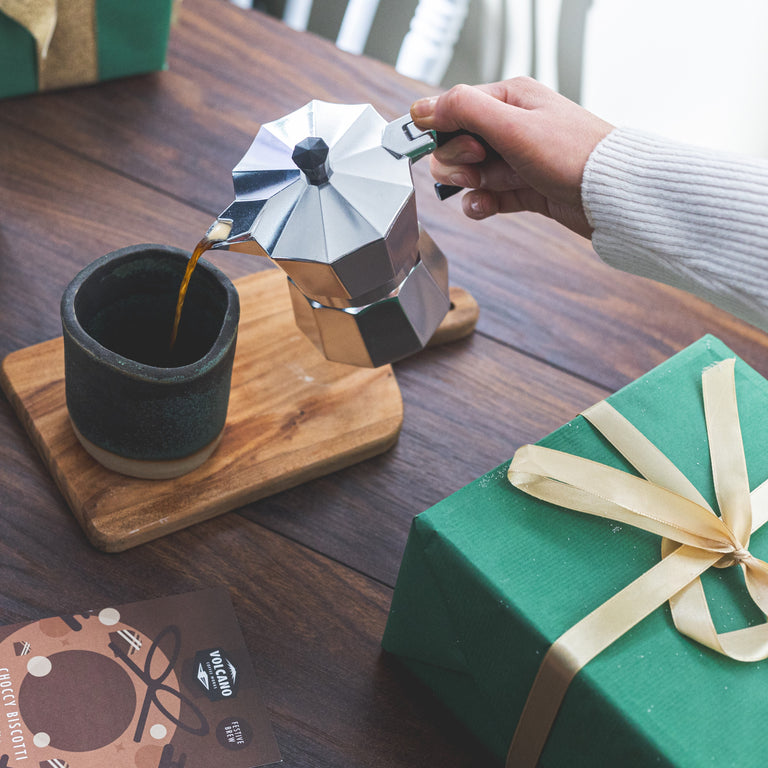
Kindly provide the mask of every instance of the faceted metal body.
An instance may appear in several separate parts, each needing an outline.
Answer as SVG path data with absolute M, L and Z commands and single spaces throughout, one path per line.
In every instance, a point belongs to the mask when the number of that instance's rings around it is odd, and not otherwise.
M 227 240 L 215 246 L 268 256 L 288 274 L 297 324 L 328 358 L 357 365 L 375 366 L 398 359 L 424 346 L 449 308 L 446 258 L 431 244 L 429 255 L 420 254 L 420 238 L 410 160 L 434 148 L 432 137 L 412 127 L 407 133 L 402 119 L 389 124 L 369 105 L 343 105 L 314 101 L 277 121 L 263 125 L 246 154 L 233 170 L 235 200 L 218 218 L 233 225 Z
M 344 308 L 335 308 L 322 305 L 306 296 L 289 280 L 290 291 L 296 323 L 327 359 L 364 367 L 375 367 L 401 359 L 420 350 L 426 345 L 449 308 L 447 261 L 428 235 L 423 230 L 419 242 L 420 257 L 404 279 L 387 297 L 363 306 Z

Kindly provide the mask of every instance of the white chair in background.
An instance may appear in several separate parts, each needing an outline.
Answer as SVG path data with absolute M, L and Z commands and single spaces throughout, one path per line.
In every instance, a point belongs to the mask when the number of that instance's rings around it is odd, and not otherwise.
M 452 58 L 454 47 L 461 32 L 471 0 L 420 0 L 413 15 L 409 29 L 401 46 L 395 66 L 399 72 L 432 84 L 440 83 Z M 360 55 L 365 48 L 379 5 L 379 0 L 349 0 L 342 21 L 336 41 L 337 48 Z M 284 22 L 295 29 L 306 30 L 308 25 L 313 4 L 313 0 L 287 0 L 283 16 Z
M 404 39 L 399 51 L 395 66 L 398 72 L 436 86 L 441 83 L 452 59 L 455 45 L 462 30 L 471 0 L 420 0 L 411 21 L 409 30 Z
M 553 88 L 557 88 L 559 18 L 564 0 L 419 0 L 415 7 L 408 32 L 402 42 L 395 63 L 398 72 L 433 85 L 442 84 L 471 5 L 478 16 L 477 40 L 470 43 L 477 56 L 477 79 L 485 82 L 521 74 L 534 74 Z M 358 54 L 364 51 L 381 0 L 348 0 L 336 41 L 338 48 Z M 282 19 L 294 29 L 307 30 L 314 0 L 287 0 Z M 399 5 L 392 0 L 388 0 L 387 11 L 392 12 Z M 413 1 L 399 6 L 414 7 Z
M 379 0 L 349 0 L 339 31 L 335 44 L 341 49 L 357 54 L 362 53 L 369 36 L 373 21 L 379 6 Z M 313 5 L 313 0 L 286 0 L 283 16 L 283 21 L 292 28 L 303 31 L 307 29 Z

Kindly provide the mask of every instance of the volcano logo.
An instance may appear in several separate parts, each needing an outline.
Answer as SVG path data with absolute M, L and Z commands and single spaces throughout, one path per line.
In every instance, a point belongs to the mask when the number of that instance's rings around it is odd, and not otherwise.
M 229 659 L 221 648 L 196 652 L 194 667 L 196 680 L 207 697 L 212 701 L 217 701 L 236 696 L 239 682 L 238 670 L 233 662 Z

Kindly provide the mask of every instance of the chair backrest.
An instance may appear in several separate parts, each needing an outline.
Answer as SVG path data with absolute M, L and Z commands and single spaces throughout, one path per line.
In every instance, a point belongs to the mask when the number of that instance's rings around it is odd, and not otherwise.
M 412 17 L 409 29 L 401 45 L 395 64 L 397 71 L 432 84 L 440 83 L 451 60 L 454 48 L 464 23 L 471 0 L 419 0 Z M 337 48 L 359 55 L 365 50 L 381 0 L 348 0 L 336 40 Z M 304 30 L 308 28 L 314 0 L 287 0 L 282 18 L 288 25 L 296 29 Z
M 368 39 L 375 15 L 379 6 L 379 0 L 348 0 L 336 41 L 337 46 L 352 53 L 361 54 Z M 304 30 L 308 28 L 314 0 L 287 0 L 285 6 L 283 14 L 283 22 L 295 29 Z

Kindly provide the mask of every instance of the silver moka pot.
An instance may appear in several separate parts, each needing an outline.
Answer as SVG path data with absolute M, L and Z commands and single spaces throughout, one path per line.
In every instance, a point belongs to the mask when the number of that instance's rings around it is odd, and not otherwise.
M 315 100 L 287 116 L 262 126 L 248 151 L 233 170 L 235 199 L 209 231 L 209 238 L 221 240 L 213 248 L 226 248 L 269 257 L 287 273 L 296 324 L 328 359 L 370 368 L 392 362 L 423 349 L 449 309 L 447 259 L 419 227 L 410 163 L 435 149 L 435 134 L 417 130 L 407 115 L 388 124 L 370 105 L 339 105 Z

